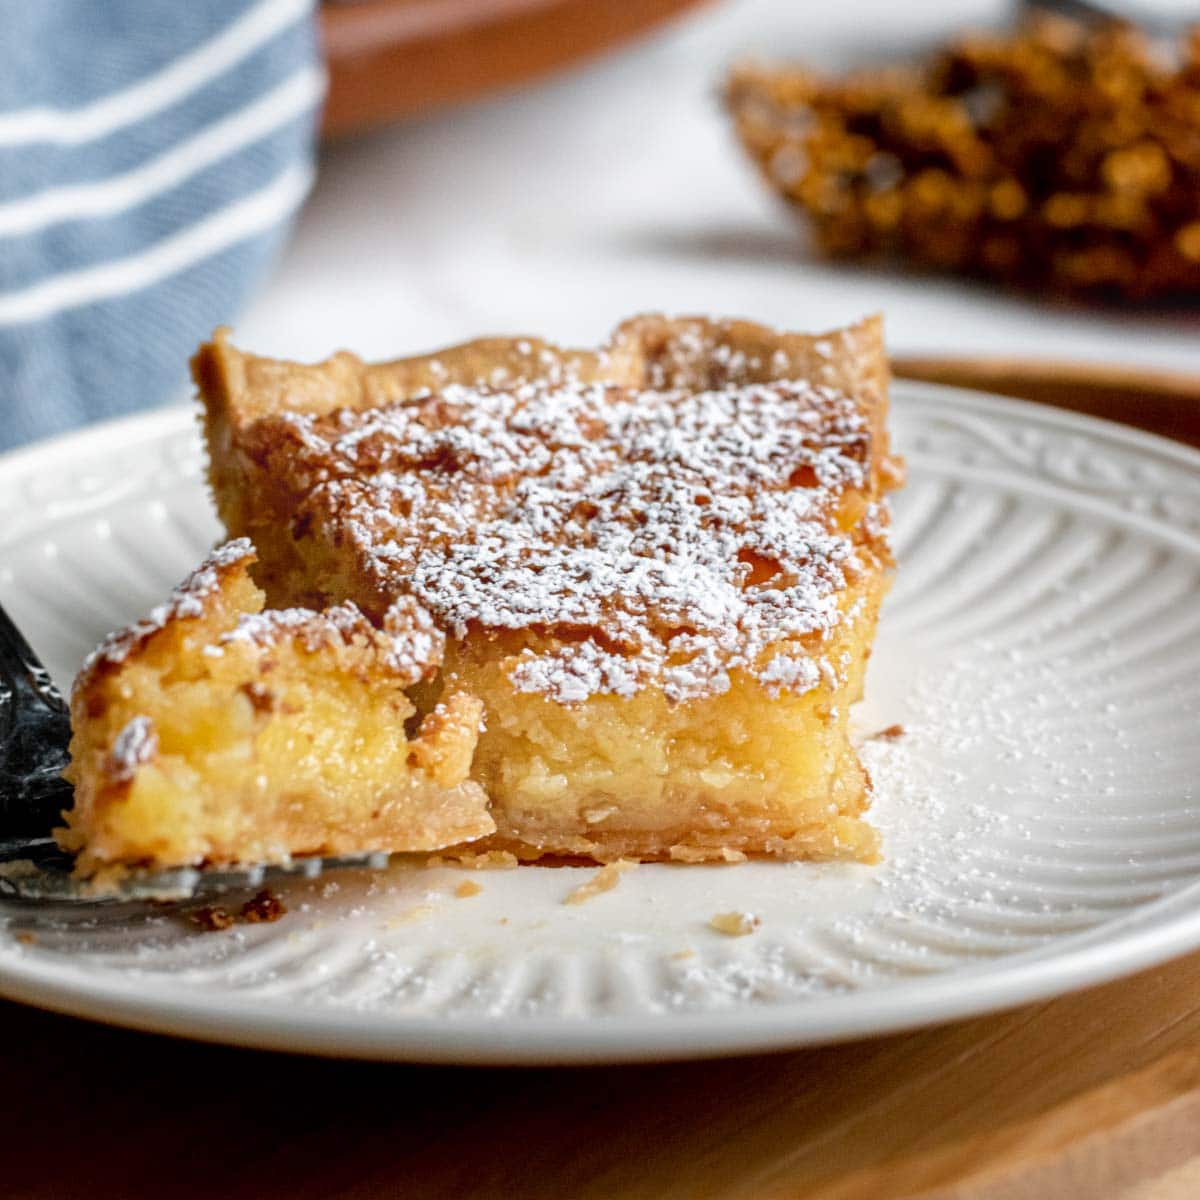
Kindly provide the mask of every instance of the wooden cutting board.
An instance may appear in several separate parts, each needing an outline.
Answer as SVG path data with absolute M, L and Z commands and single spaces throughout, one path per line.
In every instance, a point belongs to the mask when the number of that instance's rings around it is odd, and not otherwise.
M 327 136 L 357 132 L 412 113 L 434 109 L 520 84 L 612 49 L 697 4 L 702 0 L 339 0 L 320 7 L 320 26 L 329 75 L 329 88 L 322 126 Z
M 1200 1199 L 1200 953 L 1136 976 L 1056 1000 L 942 1027 L 833 1047 L 706 1063 L 568 1070 L 464 1070 L 309 1060 L 153 1038 L 0 1003 L 0 1055 L 4 1101 L 0 1132 L 0 1197 L 33 1200 L 85 1195 L 90 1199 L 355 1200 L 500 1198 L 518 1200 L 1178 1200 Z M 1140 372 L 974 360 L 907 359 L 895 362 L 896 373 L 957 384 L 974 383 L 1164 430 L 1200 445 L 1200 380 Z

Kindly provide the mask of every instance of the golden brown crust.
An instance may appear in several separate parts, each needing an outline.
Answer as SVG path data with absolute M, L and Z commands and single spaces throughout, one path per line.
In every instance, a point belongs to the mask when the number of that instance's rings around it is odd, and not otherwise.
M 598 350 L 565 349 L 531 337 L 500 337 L 474 340 L 423 355 L 372 364 L 345 350 L 312 365 L 254 355 L 232 345 L 228 328 L 221 326 L 191 360 L 192 373 L 203 407 L 211 450 L 216 451 L 262 417 L 286 413 L 321 415 L 342 408 L 358 411 L 412 399 L 450 385 L 505 387 L 527 382 L 592 381 L 642 389 L 667 386 L 694 388 L 804 378 L 862 396 L 868 404 L 886 403 L 888 373 L 881 318 L 876 314 L 848 327 L 814 335 L 782 332 L 748 321 L 644 314 L 621 323 L 606 346 Z
M 192 374 L 204 406 L 205 428 L 211 446 L 231 445 L 241 431 L 260 418 L 285 412 L 320 415 L 342 408 L 357 411 L 403 401 L 450 384 L 501 385 L 556 378 L 623 383 L 634 383 L 633 363 L 627 364 L 620 352 L 610 355 L 602 351 L 565 350 L 535 338 L 480 338 L 435 352 L 379 363 L 368 363 L 352 352 L 341 351 L 318 363 L 304 364 L 246 353 L 231 344 L 226 326 L 216 329 L 210 342 L 201 346 L 191 361 Z

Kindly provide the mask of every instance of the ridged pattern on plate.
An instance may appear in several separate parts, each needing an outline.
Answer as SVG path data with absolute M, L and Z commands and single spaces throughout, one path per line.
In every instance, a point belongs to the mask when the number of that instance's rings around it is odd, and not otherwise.
M 766 864 L 726 868 L 642 867 L 611 892 L 577 908 L 560 904 L 586 871 L 537 869 L 472 873 L 407 865 L 285 885 L 290 915 L 278 924 L 202 935 L 174 912 L 115 911 L 95 920 L 47 913 L 14 917 L 12 929 L 37 927 L 32 947 L 0 936 L 0 976 L 35 970 L 81 985 L 116 981 L 167 1006 L 182 996 L 240 997 L 284 1021 L 300 1010 L 438 1018 L 437 1026 L 486 1030 L 495 1019 L 608 1018 L 685 1013 L 733 1014 L 782 1006 L 793 1015 L 792 1043 L 817 1026 L 828 1037 L 847 995 L 916 986 L 957 978 L 965 1012 L 1003 966 L 1047 964 L 1081 946 L 1113 944 L 1131 930 L 1168 930 L 1187 913 L 1200 880 L 1200 481 L 1196 457 L 1170 445 L 1042 409 L 900 385 L 894 429 L 910 462 L 911 484 L 896 500 L 896 540 L 902 567 L 886 608 L 859 724 L 877 791 L 874 818 L 884 832 L 886 861 L 880 868 Z M 15 460 L 0 469 L 0 510 L 20 514 L 1 529 L 0 597 L 64 681 L 101 634 L 150 607 L 219 533 L 202 488 L 198 442 L 181 417 L 164 417 L 59 448 L 52 473 Z M 763 920 L 754 936 L 731 940 L 706 926 L 715 912 L 752 910 Z M 907 732 L 895 742 L 868 735 L 898 722 Z M 470 899 L 453 893 L 465 877 L 484 887 Z

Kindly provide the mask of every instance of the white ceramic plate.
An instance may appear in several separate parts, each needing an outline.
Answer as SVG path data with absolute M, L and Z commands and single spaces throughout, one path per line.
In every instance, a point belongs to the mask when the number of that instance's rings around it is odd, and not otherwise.
M 0 993 L 43 1006 L 148 1029 L 265 1047 L 402 1060 L 539 1063 L 677 1058 L 796 1046 L 918 1026 L 1052 995 L 1200 948 L 1200 454 L 1122 428 L 997 398 L 898 384 L 894 427 L 912 478 L 896 502 L 899 580 L 886 606 L 859 724 L 864 735 L 899 722 L 906 736 L 864 742 L 887 859 L 879 868 L 775 863 L 717 867 L 644 866 L 586 905 L 563 906 L 562 897 L 590 874 L 583 867 L 466 873 L 407 865 L 287 885 L 288 916 L 278 923 L 203 934 L 163 909 L 78 918 L 9 909 L 0 918 Z M 0 596 L 63 684 L 100 635 L 149 609 L 219 534 L 202 485 L 200 449 L 191 413 L 175 409 L 93 430 L 0 461 Z M 763 923 L 751 937 L 726 938 L 706 925 L 714 913 L 754 911 Z M 468 899 L 453 892 L 468 877 L 484 889 Z

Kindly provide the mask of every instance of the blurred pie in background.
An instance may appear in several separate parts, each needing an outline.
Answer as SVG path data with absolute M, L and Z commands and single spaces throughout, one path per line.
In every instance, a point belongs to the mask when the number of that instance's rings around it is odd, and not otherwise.
M 892 257 L 922 267 L 986 277 L 1040 291 L 1099 299 L 1157 300 L 1200 297 L 1200 30 L 1165 44 L 1119 22 L 1080 23 L 1044 13 L 1026 20 L 1016 32 L 963 34 L 922 62 L 829 77 L 799 66 L 740 65 L 729 77 L 726 100 L 742 143 L 769 184 L 804 216 L 818 251 L 835 258 Z

